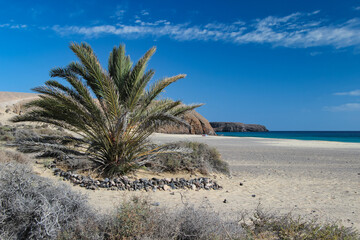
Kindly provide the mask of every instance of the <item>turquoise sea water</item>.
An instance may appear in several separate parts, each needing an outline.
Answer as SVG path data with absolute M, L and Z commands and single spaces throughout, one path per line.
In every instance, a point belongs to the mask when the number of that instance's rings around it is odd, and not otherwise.
M 238 137 L 251 137 L 272 138 L 288 139 L 309 140 L 332 141 L 345 142 L 360 142 L 360 131 L 271 131 L 267 132 L 217 132 L 218 135 Z

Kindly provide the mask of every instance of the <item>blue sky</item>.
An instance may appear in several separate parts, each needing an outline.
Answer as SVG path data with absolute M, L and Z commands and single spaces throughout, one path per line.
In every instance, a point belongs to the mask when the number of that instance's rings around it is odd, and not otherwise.
M 6 1 L 0 0 L 0 91 L 31 92 L 31 88 L 41 85 L 49 78 L 49 70 L 54 67 L 63 66 L 76 59 L 68 48 L 70 42 L 88 42 L 94 49 L 105 68 L 108 55 L 114 45 L 125 44 L 128 53 L 135 62 L 152 46 L 157 46 L 157 51 L 148 66 L 156 70 L 155 79 L 186 72 L 187 77 L 171 86 L 163 95 L 189 103 L 207 103 L 197 111 L 211 121 L 234 121 L 264 124 L 271 130 L 360 130 L 360 1 L 304 0 L 200 1 L 94 1 Z

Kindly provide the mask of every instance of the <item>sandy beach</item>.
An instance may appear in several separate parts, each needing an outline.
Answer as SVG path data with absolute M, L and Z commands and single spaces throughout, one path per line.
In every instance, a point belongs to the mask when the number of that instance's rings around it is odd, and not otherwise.
M 206 137 L 189 135 L 155 134 L 152 138 L 153 142 L 161 143 L 175 141 L 196 141 L 206 143 L 217 148 L 223 157 L 230 165 L 232 176 L 216 176 L 218 183 L 223 186 L 223 190 L 213 191 L 197 191 L 175 190 L 173 194 L 167 191 L 147 192 L 128 192 L 100 190 L 96 191 L 91 191 L 78 187 L 74 188 L 89 195 L 91 205 L 101 211 L 110 211 L 125 198 L 135 195 L 148 197 L 151 201 L 169 209 L 180 207 L 185 203 L 197 206 L 209 206 L 226 217 L 237 217 L 240 211 L 252 212 L 260 203 L 263 209 L 280 213 L 286 213 L 290 212 L 311 218 L 315 217 L 322 221 L 339 221 L 346 226 L 352 226 L 360 230 L 360 221 L 358 217 L 360 213 L 360 144 L 349 143 L 255 138 L 242 138 L 211 136 Z M 51 171 L 37 165 L 34 169 L 43 176 L 53 178 Z M 142 173 L 138 173 L 136 177 L 150 177 L 155 176 Z M 194 178 L 196 176 L 177 174 L 178 177 Z M 155 177 L 175 177 L 169 174 L 160 174 Z M 222 203 L 225 198 L 228 203 Z
M 360 230 L 360 166 L 360 143 L 349 143 L 258 138 L 245 138 L 213 136 L 160 134 L 154 134 L 150 139 L 157 143 L 163 143 L 177 141 L 195 141 L 205 143 L 217 148 L 223 159 L 229 163 L 231 171 L 231 176 L 209 176 L 215 178 L 224 190 L 198 191 L 175 190 L 171 192 L 167 191 L 145 192 L 129 192 L 98 190 L 92 191 L 77 187 L 73 188 L 88 195 L 92 206 L 102 211 L 110 211 L 125 198 L 134 195 L 149 197 L 151 202 L 158 203 L 163 207 L 170 209 L 179 207 L 186 203 L 198 206 L 206 205 L 226 216 L 234 217 L 240 211 L 252 211 L 260 204 L 266 210 L 297 214 L 309 217 L 315 217 L 321 220 L 341 221 L 345 226 L 352 226 Z M 24 98 L 12 95 L 5 96 L 1 95 L 1 123 L 6 124 L 13 113 L 5 113 L 5 107 Z M 58 182 L 60 178 L 54 176 L 50 170 L 46 169 L 40 164 L 35 164 L 34 169 L 38 174 Z M 151 177 L 156 176 L 138 172 L 137 177 Z M 189 174 L 178 174 L 178 177 L 195 178 Z M 169 174 L 160 174 L 155 177 L 175 177 Z M 33 98 L 34 94 L 25 97 Z M 223 203 L 224 199 L 228 200 Z

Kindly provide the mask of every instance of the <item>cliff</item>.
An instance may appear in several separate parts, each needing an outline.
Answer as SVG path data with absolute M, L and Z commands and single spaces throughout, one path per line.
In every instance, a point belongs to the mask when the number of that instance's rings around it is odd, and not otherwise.
M 216 135 L 214 130 L 210 124 L 207 119 L 206 119 L 201 115 L 195 111 L 193 110 L 185 115 L 184 118 L 189 124 L 192 128 L 185 127 L 187 126 L 171 125 L 166 125 L 161 127 L 157 132 L 159 133 L 180 134 L 201 134 Z
M 267 132 L 268 130 L 265 126 L 256 124 L 247 124 L 236 122 L 210 122 L 211 125 L 215 131 L 216 132 Z

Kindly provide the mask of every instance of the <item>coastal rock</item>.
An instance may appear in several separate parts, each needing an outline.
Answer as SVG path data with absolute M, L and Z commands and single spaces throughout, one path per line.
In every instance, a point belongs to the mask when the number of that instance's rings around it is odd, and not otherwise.
M 212 126 L 210 124 L 208 120 L 194 110 L 187 113 L 184 117 L 185 121 L 189 123 L 190 127 L 190 128 L 185 126 L 175 125 L 171 124 L 163 126 L 157 130 L 158 133 L 179 134 L 199 134 L 216 135 L 214 130 Z
M 246 124 L 238 122 L 210 122 L 210 124 L 216 132 L 268 132 L 268 130 L 265 126 L 256 124 Z

